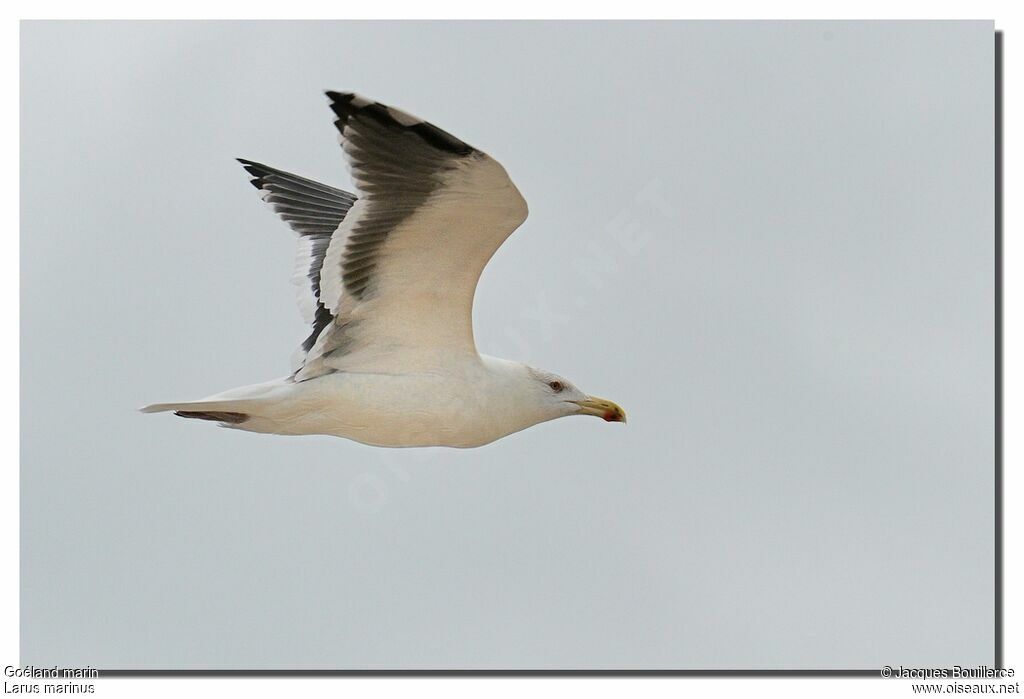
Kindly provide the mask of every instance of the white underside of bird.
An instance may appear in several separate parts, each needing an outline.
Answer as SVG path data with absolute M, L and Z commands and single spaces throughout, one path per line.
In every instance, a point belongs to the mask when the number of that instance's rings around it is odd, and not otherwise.
M 350 93 L 329 93 L 343 147 L 359 193 L 355 195 L 251 161 L 241 161 L 265 199 L 300 236 L 297 275 L 301 308 L 314 329 L 294 360 L 294 374 L 275 381 L 237 388 L 197 401 L 154 404 L 143 412 L 175 411 L 180 416 L 216 421 L 239 430 L 287 435 L 326 434 L 384 447 L 444 446 L 476 447 L 542 422 L 569 415 L 592 415 L 625 423 L 625 413 L 613 402 L 587 395 L 559 376 L 521 363 L 479 355 L 473 338 L 472 309 L 476 285 L 484 266 L 503 241 L 526 219 L 527 205 L 499 162 L 419 118 Z

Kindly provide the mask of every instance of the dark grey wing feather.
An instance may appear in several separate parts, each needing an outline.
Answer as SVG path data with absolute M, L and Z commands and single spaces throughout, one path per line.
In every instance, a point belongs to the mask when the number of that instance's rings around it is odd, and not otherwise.
M 239 158 L 238 160 L 252 177 L 251 184 L 263 193 L 262 198 L 300 235 L 322 234 L 331 235 L 343 219 L 357 198 L 354 194 L 252 161 Z
M 305 318 L 312 326 L 312 331 L 302 345 L 302 353 L 308 352 L 323 329 L 332 322 L 333 316 L 321 301 L 321 270 L 331 237 L 358 198 L 353 194 L 318 182 L 252 161 L 239 158 L 238 160 L 252 177 L 251 184 L 263 193 L 262 198 L 300 237 L 296 277 L 301 286 L 299 304 Z
M 338 270 L 346 292 L 360 299 L 366 293 L 376 267 L 377 253 L 392 231 L 419 208 L 442 185 L 445 174 L 460 160 L 480 153 L 476 149 L 437 127 L 398 109 L 365 98 L 354 93 L 327 91 L 330 106 L 336 117 L 335 123 L 356 184 L 367 208 L 346 238 L 346 249 Z M 335 299 L 328 299 L 329 307 Z

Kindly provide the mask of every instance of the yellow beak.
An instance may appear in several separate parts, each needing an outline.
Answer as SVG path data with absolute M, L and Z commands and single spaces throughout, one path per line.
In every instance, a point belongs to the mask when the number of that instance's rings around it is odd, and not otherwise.
M 619 422 L 626 423 L 626 415 L 623 409 L 614 402 L 598 397 L 591 396 L 582 401 L 572 401 L 581 407 L 578 414 L 597 416 L 609 422 Z

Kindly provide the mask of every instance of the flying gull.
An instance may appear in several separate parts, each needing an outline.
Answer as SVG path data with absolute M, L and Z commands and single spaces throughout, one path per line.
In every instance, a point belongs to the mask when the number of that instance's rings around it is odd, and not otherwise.
M 613 402 L 585 394 L 563 377 L 521 363 L 478 354 L 474 340 L 471 315 L 475 289 L 483 268 L 500 245 L 527 217 L 527 204 L 498 161 L 439 128 L 405 112 L 352 93 L 327 92 L 341 143 L 359 196 L 252 161 L 239 159 L 263 198 L 298 235 L 299 306 L 312 329 L 293 361 L 293 373 L 285 378 L 231 390 L 197 401 L 149 405 L 142 412 L 174 411 L 178 416 L 219 422 L 224 426 L 255 432 L 287 435 L 326 434 L 385 447 L 443 446 L 477 447 L 544 421 L 571 415 L 590 415 L 625 423 L 625 412 Z

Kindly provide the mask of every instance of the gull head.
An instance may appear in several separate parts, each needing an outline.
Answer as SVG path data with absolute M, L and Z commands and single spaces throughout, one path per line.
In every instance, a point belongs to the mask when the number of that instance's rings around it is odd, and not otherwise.
M 573 415 L 587 415 L 599 417 L 608 422 L 617 422 L 626 423 L 626 414 L 620 406 L 610 400 L 586 394 L 565 378 L 549 372 L 529 367 L 533 400 L 546 419 L 551 419 Z

